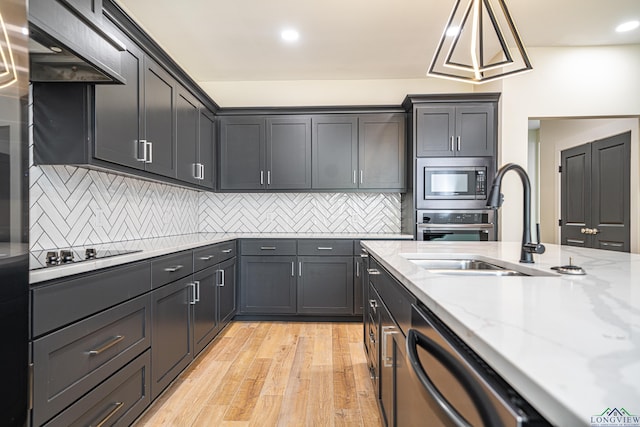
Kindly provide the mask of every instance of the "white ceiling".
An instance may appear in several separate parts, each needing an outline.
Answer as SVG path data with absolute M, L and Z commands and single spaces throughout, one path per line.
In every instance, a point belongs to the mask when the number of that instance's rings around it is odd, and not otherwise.
M 455 0 L 138 0 L 116 0 L 197 82 L 220 81 L 397 79 L 423 78 L 452 9 Z M 526 47 L 555 46 L 590 46 L 640 43 L 640 29 L 622 35 L 613 31 L 617 25 L 631 19 L 640 20 L 640 0 L 505 0 Z M 286 26 L 296 27 L 302 35 L 296 44 L 284 44 L 278 34 Z

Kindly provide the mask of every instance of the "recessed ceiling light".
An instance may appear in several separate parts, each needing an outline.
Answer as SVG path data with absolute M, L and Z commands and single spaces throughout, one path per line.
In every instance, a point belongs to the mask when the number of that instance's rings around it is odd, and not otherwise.
M 640 27 L 640 21 L 634 20 L 636 21 L 631 21 L 621 24 L 617 27 L 616 28 L 616 32 L 626 32 L 631 31 L 639 27 Z
M 299 38 L 299 34 L 297 30 L 293 29 L 284 29 L 281 33 L 281 38 L 285 41 L 290 42 L 294 42 L 298 40 Z

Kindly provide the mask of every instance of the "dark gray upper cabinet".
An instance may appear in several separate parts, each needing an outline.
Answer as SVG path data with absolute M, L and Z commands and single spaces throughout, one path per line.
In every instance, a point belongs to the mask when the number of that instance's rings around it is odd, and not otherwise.
M 406 157 L 405 114 L 361 114 L 359 115 L 329 116 L 313 117 L 313 189 L 326 189 L 339 190 L 343 189 L 390 190 L 403 190 L 406 186 L 405 169 Z
M 266 118 L 266 188 L 275 190 L 284 189 L 311 189 L 311 118 L 303 116 L 285 116 L 287 117 Z
M 175 123 L 175 95 L 177 83 L 166 70 L 149 57 L 145 55 L 144 66 L 144 99 L 145 147 L 143 151 L 145 155 L 146 170 L 158 174 L 169 177 L 176 177 L 176 146 Z
M 257 117 L 223 117 L 220 122 L 219 184 L 221 190 L 255 190 L 264 188 L 265 179 L 263 166 L 266 158 L 265 129 L 264 119 Z
M 358 189 L 358 116 L 341 115 L 337 116 L 328 115 L 326 116 L 313 116 L 312 121 L 312 189 Z
M 94 156 L 99 159 L 129 167 L 144 170 L 145 166 L 144 159 L 141 160 L 142 150 L 139 143 L 144 127 L 142 111 L 143 89 L 142 83 L 144 53 L 133 42 L 127 42 L 127 51 L 121 52 L 121 72 L 127 83 L 122 85 L 95 85 L 95 129 Z M 126 36 L 111 24 L 104 24 L 107 28 L 124 41 Z
M 191 93 L 180 86 L 177 91 L 176 108 L 177 154 L 177 176 L 179 180 L 189 182 L 209 188 L 214 188 L 214 172 L 213 168 L 214 162 L 215 125 L 212 113 L 208 112 Z
M 220 189 L 225 190 L 254 190 L 269 189 L 276 190 L 307 189 L 311 188 L 311 126 L 309 117 L 294 116 L 272 117 L 248 116 L 246 117 L 225 117 L 221 120 L 220 143 Z
M 480 156 L 493 156 L 495 152 L 496 138 L 495 103 L 488 102 L 486 103 L 471 103 L 420 105 L 416 109 L 416 153 L 417 157 Z
M 403 190 L 406 186 L 406 175 L 405 171 L 406 157 L 405 114 L 369 114 L 359 116 L 358 158 L 359 162 L 359 189 L 396 189 Z

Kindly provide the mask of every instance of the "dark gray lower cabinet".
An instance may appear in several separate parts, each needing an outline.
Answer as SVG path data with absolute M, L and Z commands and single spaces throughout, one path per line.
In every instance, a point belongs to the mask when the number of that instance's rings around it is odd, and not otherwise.
M 195 298 L 195 290 L 190 276 L 157 289 L 152 292 L 152 396 L 154 400 L 193 359 L 193 352 L 191 308 Z
M 354 300 L 354 315 L 362 315 L 364 312 L 364 284 L 367 283 L 363 280 L 365 271 L 365 264 L 362 257 L 359 255 L 354 257 L 354 268 L 355 270 L 353 278 Z
M 342 314 L 349 315 L 353 314 L 353 256 L 337 256 L 303 256 L 298 258 L 298 270 L 297 312 L 305 314 Z
M 150 389 L 150 383 L 151 355 L 149 350 L 142 354 L 95 389 L 47 423 L 45 427 L 76 427 L 109 425 L 110 426 L 130 426 L 151 402 Z
M 393 334 L 397 332 L 391 315 L 382 301 L 378 308 L 380 315 L 380 327 L 379 334 L 380 346 L 379 371 L 380 405 L 385 425 L 390 426 L 395 426 L 394 395 L 394 359 Z
M 196 288 L 196 292 L 193 307 L 193 320 L 194 354 L 199 354 L 213 338 L 219 330 L 218 311 L 218 269 L 215 267 L 211 267 L 194 274 L 193 278 Z
M 218 293 L 218 320 L 220 329 L 224 328 L 231 320 L 236 313 L 237 309 L 236 274 L 236 257 L 223 262 L 217 266 L 218 282 L 217 281 Z
M 295 256 L 243 256 L 241 262 L 241 275 L 242 279 L 241 294 L 241 313 L 274 314 L 296 314 L 296 295 Z

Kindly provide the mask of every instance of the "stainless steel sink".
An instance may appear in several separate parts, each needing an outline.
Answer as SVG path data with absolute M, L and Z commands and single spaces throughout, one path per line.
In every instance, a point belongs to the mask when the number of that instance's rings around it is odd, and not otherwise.
M 408 259 L 418 266 L 436 274 L 451 275 L 495 276 L 528 276 L 518 271 L 501 267 L 484 261 L 473 259 Z

